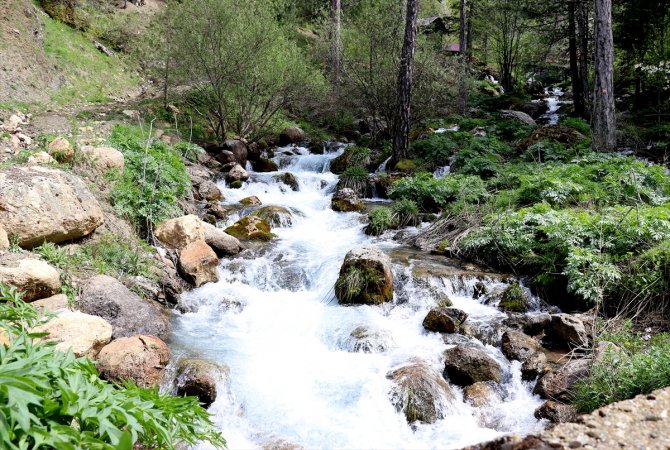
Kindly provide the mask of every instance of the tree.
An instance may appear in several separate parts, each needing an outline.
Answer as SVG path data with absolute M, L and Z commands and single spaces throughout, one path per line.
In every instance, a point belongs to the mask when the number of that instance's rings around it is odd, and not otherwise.
M 173 26 L 172 40 L 173 82 L 180 82 L 193 88 L 187 100 L 208 122 L 219 141 L 224 141 L 230 133 L 242 137 L 254 137 L 271 123 L 281 109 L 289 107 L 299 96 L 309 96 L 310 92 L 323 86 L 323 77 L 319 70 L 311 66 L 307 58 L 277 20 L 277 10 L 273 2 L 261 0 L 249 0 L 243 3 L 233 0 L 194 0 L 187 2 L 170 2 Z
M 331 75 L 333 83 L 338 84 L 340 80 L 341 62 L 341 0 L 330 0 L 331 32 Z
M 569 24 L 568 31 L 570 68 L 573 93 L 574 107 L 575 114 L 580 117 L 585 117 L 586 107 L 584 99 L 583 87 L 581 78 L 579 54 L 577 24 L 577 0 L 568 0 L 568 16 Z
M 612 27 L 612 0 L 595 0 L 595 82 L 593 116 L 593 146 L 596 151 L 610 152 L 616 150 L 616 132 L 614 86 L 614 49 Z
M 419 0 L 407 0 L 407 8 L 404 39 L 403 43 L 398 80 L 397 105 L 397 113 L 398 115 L 396 120 L 393 144 L 394 158 L 397 161 L 407 157 L 409 149 L 410 114 L 411 102 L 414 56 L 416 48 Z

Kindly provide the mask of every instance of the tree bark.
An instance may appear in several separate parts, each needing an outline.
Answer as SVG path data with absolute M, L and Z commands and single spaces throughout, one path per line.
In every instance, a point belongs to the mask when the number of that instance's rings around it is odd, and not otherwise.
M 568 23 L 569 45 L 569 55 L 571 76 L 574 104 L 574 111 L 577 116 L 584 117 L 585 109 L 584 98 L 582 88 L 582 81 L 580 77 L 581 73 L 579 69 L 578 48 L 578 40 L 576 22 L 576 0 L 568 0 Z
M 595 47 L 596 51 L 595 66 L 595 79 L 593 121 L 593 146 L 596 151 L 609 152 L 616 150 L 615 100 L 614 96 L 613 63 L 614 52 L 612 26 L 612 0 L 595 0 Z
M 473 20 L 475 12 L 475 0 L 470 0 L 469 4 L 469 8 L 467 22 L 466 52 L 467 57 L 470 62 L 472 61 L 473 51 L 472 46 L 473 48 Z
M 331 0 L 330 10 L 332 31 L 331 32 L 331 71 L 332 81 L 336 84 L 338 84 L 340 80 L 341 64 L 341 0 Z
M 579 62 L 580 78 L 582 85 L 581 91 L 583 96 L 584 105 L 585 105 L 583 118 L 589 120 L 591 116 L 590 111 L 591 111 L 589 81 L 588 59 L 589 48 L 588 44 L 589 40 L 589 31 L 588 18 L 586 9 L 585 0 L 577 0 L 577 22 L 579 38 Z
M 394 159 L 397 161 L 407 157 L 409 148 L 410 114 L 413 71 L 413 62 L 416 46 L 417 28 L 419 0 L 407 0 L 407 8 L 405 30 L 398 79 L 397 106 L 397 116 L 395 121 L 394 144 Z
M 459 42 L 459 53 L 462 59 L 464 59 L 467 53 L 466 44 L 466 29 L 467 27 L 466 0 L 460 0 L 460 19 Z

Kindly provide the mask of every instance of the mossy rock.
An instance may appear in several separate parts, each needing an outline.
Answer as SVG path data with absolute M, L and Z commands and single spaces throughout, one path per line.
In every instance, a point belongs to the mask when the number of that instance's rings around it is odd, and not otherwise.
M 265 206 L 253 212 L 252 215 L 262 219 L 274 227 L 289 227 L 293 225 L 293 213 L 287 208 L 279 206 Z
M 395 170 L 397 170 L 403 172 L 412 172 L 416 170 L 416 165 L 415 161 L 407 159 L 403 159 L 399 161 L 398 161 L 395 166 Z
M 229 188 L 234 189 L 238 189 L 242 188 L 243 184 L 243 182 L 239 180 L 235 180 L 229 184 Z
M 241 200 L 240 199 L 240 204 L 244 205 L 245 206 L 258 206 L 262 205 L 262 203 L 260 199 L 256 196 L 248 196 L 250 197 L 246 197 Z
M 505 289 L 501 296 L 499 307 L 502 310 L 508 312 L 527 312 L 529 308 L 529 300 L 524 290 L 517 281 Z
M 252 166 L 255 172 L 275 172 L 279 170 L 278 165 L 273 161 L 268 159 L 260 158 L 259 160 L 252 162 Z
M 375 248 L 362 247 L 351 251 L 346 255 L 338 279 L 335 285 L 335 294 L 341 304 L 360 304 L 377 305 L 392 300 L 394 289 L 390 258 L 383 252 Z
M 252 241 L 270 241 L 275 237 L 271 232 L 271 226 L 264 220 L 258 217 L 252 216 L 248 216 L 239 220 L 234 224 L 223 231 L 241 240 Z
M 286 172 L 286 173 L 279 175 L 274 176 L 274 179 L 288 186 L 294 191 L 299 191 L 300 189 L 298 180 L 296 176 L 290 172 Z

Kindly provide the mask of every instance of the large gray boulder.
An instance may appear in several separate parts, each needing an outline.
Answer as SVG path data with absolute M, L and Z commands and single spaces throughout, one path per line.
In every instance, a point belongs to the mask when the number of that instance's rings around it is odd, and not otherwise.
M 444 351 L 445 364 L 444 376 L 448 378 L 452 383 L 461 386 L 467 386 L 479 382 L 489 381 L 500 382 L 501 375 L 501 371 L 500 367 L 496 361 L 482 350 L 474 347 L 460 345 Z
M 160 336 L 163 340 L 169 335 L 170 325 L 167 313 L 160 306 L 153 302 L 144 300 L 138 296 L 114 278 L 104 275 L 99 275 L 90 279 L 83 285 L 80 296 L 75 301 L 74 306 L 82 312 L 104 318 L 113 326 L 113 339 L 141 334 Z
M 204 229 L 204 239 L 207 244 L 214 249 L 217 254 L 225 256 L 230 256 L 238 254 L 241 250 L 241 244 L 238 239 L 230 235 L 223 230 L 213 225 L 203 222 L 202 225 Z
M 160 339 L 155 336 L 139 335 L 138 336 L 126 337 L 115 340 L 101 349 L 96 358 L 97 367 L 102 378 L 113 382 L 122 383 L 128 380 L 133 380 L 138 386 L 147 387 L 161 384 L 164 371 L 171 358 L 171 353 L 167 345 Z
M 578 318 L 573 315 L 562 313 L 551 315 L 551 322 L 547 333 L 550 338 L 560 343 L 570 347 L 576 346 L 581 347 L 586 347 L 589 343 L 589 337 L 584 323 Z
M 301 128 L 294 126 L 285 128 L 280 134 L 279 139 L 280 145 L 285 146 L 294 143 L 298 143 L 306 140 L 306 134 Z
M 571 361 L 558 369 L 547 373 L 541 378 L 537 382 L 534 388 L 533 393 L 538 395 L 543 398 L 564 402 L 569 402 L 573 395 L 572 391 L 577 382 L 589 375 L 592 363 L 591 359 L 586 358 Z
M 73 174 L 57 169 L 40 166 L 11 166 L 0 171 L 0 222 L 9 235 L 16 236 L 21 247 L 30 248 L 40 245 L 45 242 L 52 242 L 56 243 L 75 239 L 88 235 L 104 223 L 103 213 L 98 202 L 82 180 Z
M 441 377 L 440 373 L 434 370 L 424 362 L 417 361 L 388 373 L 387 378 L 393 381 L 394 386 L 391 392 L 391 400 L 396 409 L 403 412 L 409 424 L 416 422 L 432 423 L 444 417 L 443 412 L 447 404 L 455 398 L 448 383 Z
M 335 285 L 335 294 L 341 304 L 380 304 L 392 300 L 394 291 L 393 278 L 390 258 L 382 251 L 376 248 L 366 247 L 361 247 L 348 252 L 341 267 L 339 277 Z

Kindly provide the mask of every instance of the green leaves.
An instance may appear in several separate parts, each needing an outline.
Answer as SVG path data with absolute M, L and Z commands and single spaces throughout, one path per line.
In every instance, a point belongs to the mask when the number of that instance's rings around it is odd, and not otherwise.
M 131 449 L 135 443 L 141 443 L 148 447 L 172 449 L 179 443 L 194 444 L 200 441 L 208 441 L 217 448 L 225 448 L 225 441 L 216 430 L 209 416 L 194 397 L 177 397 L 159 393 L 157 388 L 143 389 L 131 383 L 121 386 L 112 385 L 100 379 L 92 362 L 85 358 L 77 358 L 70 352 L 66 354 L 56 351 L 51 343 L 34 343 L 26 329 L 40 322 L 34 309 L 20 300 L 19 296 L 0 284 L 3 302 L 0 302 L 0 331 L 7 330 L 11 339 L 7 346 L 0 344 L 0 449 L 31 449 L 36 448 L 122 450 Z

